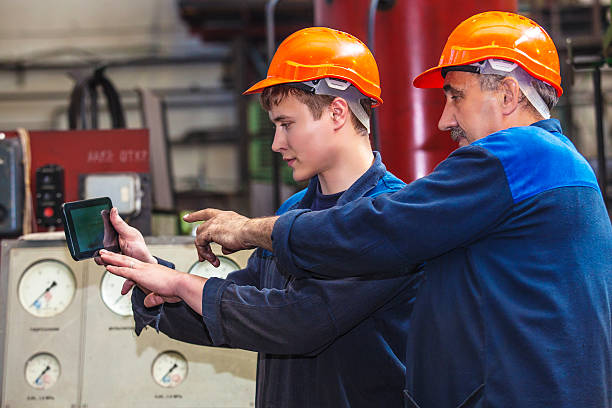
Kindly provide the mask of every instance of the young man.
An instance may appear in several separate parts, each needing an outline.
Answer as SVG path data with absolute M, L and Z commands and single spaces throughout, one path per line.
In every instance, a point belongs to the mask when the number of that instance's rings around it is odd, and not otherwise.
M 607 407 L 612 407 L 612 227 L 592 168 L 563 134 L 559 122 L 548 117 L 562 91 L 558 55 L 550 36 L 535 22 L 510 12 L 485 12 L 466 19 L 450 34 L 439 63 L 413 80 L 416 87 L 442 88 L 447 99 L 438 126 L 447 131 L 460 146 L 429 175 L 409 184 L 397 193 L 359 200 L 320 212 L 301 210 L 266 219 L 247 220 L 235 214 L 204 210 L 188 219 L 206 219 L 195 242 L 203 247 L 212 240 L 231 250 L 250 245 L 273 247 L 279 266 L 297 276 L 321 275 L 340 278 L 369 275 L 373 271 L 401 272 L 402 265 L 423 263 L 425 276 L 412 311 L 406 358 L 406 407 Z M 311 239 L 314 234 L 326 237 L 323 242 Z
M 256 405 L 260 407 L 392 407 L 401 405 L 405 371 L 403 362 L 410 311 L 420 275 L 391 278 L 374 274 L 373 279 L 328 280 L 315 278 L 297 279 L 278 266 L 274 254 L 259 248 L 250 259 L 246 269 L 231 273 L 226 279 L 205 279 L 157 265 L 137 232 L 126 225 L 113 210 L 112 221 L 122 238 L 122 249 L 134 258 L 105 252 L 101 256 L 109 271 L 133 280 L 149 294 L 135 287 L 132 300 L 138 334 L 146 324 L 155 327 L 174 338 L 198 344 L 241 348 L 259 352 Z M 381 104 L 378 72 L 373 56 L 359 40 L 345 33 L 325 28 L 309 28 L 294 33 L 279 46 L 265 79 L 252 87 L 246 93 L 262 92 L 261 100 L 276 128 L 272 149 L 280 154 L 292 169 L 295 181 L 310 181 L 308 188 L 294 195 L 280 207 L 278 214 L 294 209 L 324 210 L 364 196 L 373 197 L 398 190 L 405 184 L 385 170 L 378 153 L 372 153 L 368 136 L 371 106 Z M 144 306 L 179 300 L 183 301 L 149 309 Z M 311 239 L 325 242 L 326 237 L 313 234 Z

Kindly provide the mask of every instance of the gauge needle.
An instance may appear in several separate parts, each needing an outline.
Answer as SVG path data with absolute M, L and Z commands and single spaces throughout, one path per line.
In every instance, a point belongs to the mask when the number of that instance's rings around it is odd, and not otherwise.
M 50 370 L 50 366 L 48 365 L 41 373 L 36 379 L 35 382 L 37 384 L 39 384 L 39 381 L 44 374 L 48 371 Z
M 36 302 L 48 292 L 54 287 L 57 286 L 57 282 L 55 281 L 53 281 L 38 297 L 32 302 L 31 306 L 34 306 Z
M 178 367 L 176 363 L 174 363 L 174 364 L 162 378 L 164 378 L 168 377 L 171 372 L 176 368 Z

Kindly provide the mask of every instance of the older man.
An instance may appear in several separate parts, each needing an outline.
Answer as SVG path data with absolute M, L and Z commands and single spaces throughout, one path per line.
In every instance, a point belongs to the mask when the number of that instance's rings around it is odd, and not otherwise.
M 216 240 L 229 251 L 251 246 L 271 247 L 281 265 L 295 276 L 316 276 L 340 277 L 368 275 L 372 270 L 410 273 L 409 265 L 424 263 L 425 277 L 414 306 L 407 348 L 405 404 L 410 407 L 612 407 L 612 229 L 596 179 L 587 162 L 563 134 L 558 120 L 549 119 L 549 112 L 561 94 L 558 55 L 552 40 L 537 23 L 513 13 L 485 12 L 465 20 L 450 35 L 438 65 L 418 76 L 413 83 L 418 87 L 443 89 L 447 100 L 438 127 L 449 131 L 460 146 L 429 175 L 392 194 L 358 200 L 322 212 L 292 211 L 278 217 L 250 220 L 233 213 L 208 209 L 188 216 L 188 220 L 206 219 L 196 240 L 201 257 L 216 263 L 206 244 Z

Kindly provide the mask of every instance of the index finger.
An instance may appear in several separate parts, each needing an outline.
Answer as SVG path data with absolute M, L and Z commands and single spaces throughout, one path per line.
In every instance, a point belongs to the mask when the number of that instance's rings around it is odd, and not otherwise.
M 216 209 L 212 208 L 208 208 L 202 210 L 196 211 L 192 213 L 187 214 L 182 218 L 187 222 L 205 221 L 213 217 L 223 211 Z
M 140 261 L 134 258 L 124 255 L 116 253 L 102 249 L 100 252 L 100 256 L 102 260 L 105 264 L 108 264 L 121 267 L 132 267 L 141 263 Z

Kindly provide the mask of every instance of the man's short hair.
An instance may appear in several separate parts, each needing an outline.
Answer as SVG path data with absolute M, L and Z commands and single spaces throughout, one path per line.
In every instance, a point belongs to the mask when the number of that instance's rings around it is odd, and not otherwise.
M 554 87 L 545 82 L 534 78 L 531 82 L 531 84 L 542 98 L 550 111 L 556 105 L 559 99 L 557 92 Z M 479 79 L 481 90 L 486 91 L 493 91 L 498 90 L 502 81 L 507 76 L 494 74 L 486 74 L 482 75 L 479 75 Z M 520 102 L 525 103 L 527 107 L 536 113 L 538 113 L 521 91 L 522 96 Z
M 262 92 L 260 97 L 261 105 L 266 111 L 270 111 L 273 107 L 278 105 L 289 95 L 294 97 L 299 101 L 307 106 L 315 120 L 320 120 L 324 109 L 328 107 L 336 97 L 328 95 L 317 95 L 295 87 L 285 84 L 281 84 L 265 88 Z M 354 113 L 350 110 L 352 127 L 359 133 L 367 134 L 367 130 L 357 118 Z M 372 110 L 370 102 L 361 102 L 368 117 L 371 117 Z

